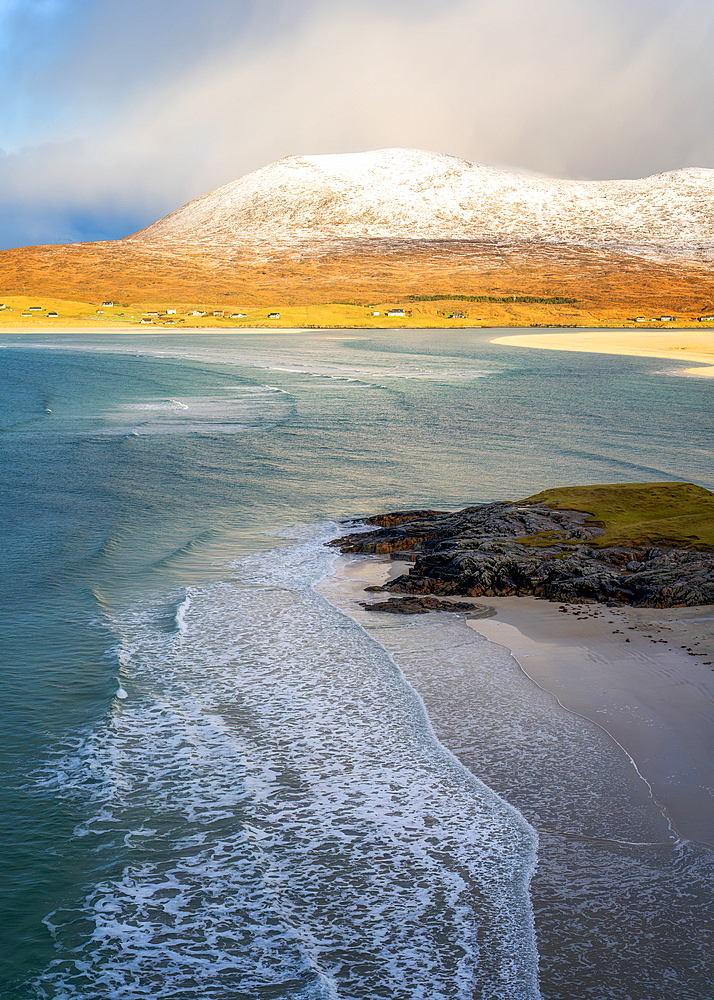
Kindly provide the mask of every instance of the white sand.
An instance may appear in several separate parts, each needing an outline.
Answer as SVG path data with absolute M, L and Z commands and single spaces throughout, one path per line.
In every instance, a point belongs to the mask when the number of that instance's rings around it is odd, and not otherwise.
M 697 362 L 706 367 L 693 367 L 681 370 L 683 374 L 709 377 L 714 376 L 714 329 L 704 327 L 696 330 L 689 329 L 603 330 L 576 331 L 541 334 L 519 334 L 494 338 L 491 343 L 543 349 L 673 359 L 680 361 Z
M 629 754 L 682 837 L 714 845 L 714 606 L 658 610 L 626 608 L 613 609 L 598 605 L 568 606 L 567 613 L 558 610 L 566 606 L 530 598 L 477 598 L 474 602 L 496 609 L 496 617 L 468 620 L 468 625 L 488 639 L 508 647 L 531 679 L 555 696 L 563 706 L 604 728 Z M 408 566 L 378 557 L 341 557 L 339 573 L 354 584 L 351 596 L 357 620 L 365 618 L 358 601 L 383 599 L 381 594 L 365 594 L 363 588 L 400 575 Z M 378 616 L 396 622 L 397 616 Z

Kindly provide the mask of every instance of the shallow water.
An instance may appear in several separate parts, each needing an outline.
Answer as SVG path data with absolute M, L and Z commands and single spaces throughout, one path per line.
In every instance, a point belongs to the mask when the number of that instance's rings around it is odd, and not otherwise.
M 712 488 L 710 389 L 705 380 L 671 377 L 655 359 L 594 357 L 491 346 L 483 331 L 399 331 L 355 335 L 273 334 L 223 336 L 57 335 L 44 341 L 5 337 L 0 348 L 0 491 L 4 629 L 0 634 L 4 786 L 3 997 L 401 997 L 536 997 L 536 961 L 528 883 L 539 827 L 543 846 L 531 890 L 543 996 L 631 996 L 632 957 L 661 949 L 636 982 L 654 998 L 662 982 L 676 982 L 679 997 L 700 996 L 708 959 L 699 946 L 707 900 L 707 855 L 672 845 L 623 760 L 597 736 L 523 685 L 496 647 L 473 638 L 457 657 L 434 624 L 407 664 L 380 636 L 341 614 L 310 587 L 329 563 L 309 525 L 383 509 L 459 505 L 532 493 L 557 483 L 687 479 Z M 642 874 L 632 890 L 652 900 L 652 921 L 626 922 L 623 857 Z M 480 736 L 448 729 L 468 702 Z M 609 893 L 618 936 L 609 938 L 597 918 Z M 661 846 L 598 849 L 596 840 L 619 837 Z M 438 686 L 439 668 L 454 675 L 449 703 Z M 557 872 L 569 872 L 570 898 Z

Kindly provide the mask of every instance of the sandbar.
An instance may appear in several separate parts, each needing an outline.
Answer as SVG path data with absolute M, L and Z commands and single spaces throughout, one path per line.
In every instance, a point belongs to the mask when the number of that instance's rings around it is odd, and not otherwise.
M 494 338 L 490 342 L 496 344 L 543 349 L 659 358 L 698 363 L 705 367 L 691 367 L 678 371 L 683 374 L 710 377 L 714 376 L 714 329 L 671 329 L 630 330 L 632 329 L 572 331 L 566 332 L 510 335 Z
M 555 697 L 565 709 L 593 722 L 611 736 L 635 764 L 680 837 L 714 846 L 714 606 L 661 609 L 604 606 L 599 604 L 565 605 L 529 597 L 480 597 L 472 601 L 495 609 L 494 617 L 467 619 L 465 623 L 489 640 L 508 648 L 530 680 Z M 408 565 L 377 556 L 341 556 L 335 570 L 343 581 L 352 582 L 349 597 L 355 619 L 365 621 L 359 601 L 379 599 L 381 595 L 363 592 L 366 586 L 382 583 L 406 571 Z M 372 613 L 374 619 L 394 619 L 403 617 Z

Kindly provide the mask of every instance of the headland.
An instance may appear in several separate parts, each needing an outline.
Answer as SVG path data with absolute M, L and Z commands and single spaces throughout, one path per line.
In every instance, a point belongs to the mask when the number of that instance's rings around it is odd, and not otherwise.
M 377 515 L 366 522 L 376 526 L 373 531 L 344 536 L 333 543 L 344 553 L 398 553 L 400 560 L 413 559 L 411 571 L 388 584 L 385 589 L 412 594 L 487 596 L 532 596 L 560 602 L 594 601 L 660 608 L 714 604 L 714 494 L 688 483 L 658 483 L 654 484 L 619 484 L 551 489 L 522 501 L 483 504 L 457 512 L 415 511 Z

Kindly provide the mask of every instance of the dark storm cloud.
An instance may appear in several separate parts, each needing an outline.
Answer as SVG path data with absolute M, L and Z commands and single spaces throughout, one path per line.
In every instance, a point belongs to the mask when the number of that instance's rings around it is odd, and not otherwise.
M 290 153 L 338 152 L 392 146 L 415 146 L 558 176 L 593 177 L 638 176 L 689 165 L 714 167 L 714 114 L 712 110 L 714 7 L 699 0 L 445 0 L 345 0 L 328 4 L 322 0 L 209 0 L 203 3 L 87 0 L 40 9 L 16 0 L 5 36 L 18 66 L 14 108 L 0 140 L 0 197 L 7 207 L 4 244 L 56 239 L 76 239 L 79 232 L 118 236 L 239 175 Z M 27 48 L 29 25 L 37 34 L 37 49 Z M 55 30 L 57 45 L 46 44 Z

